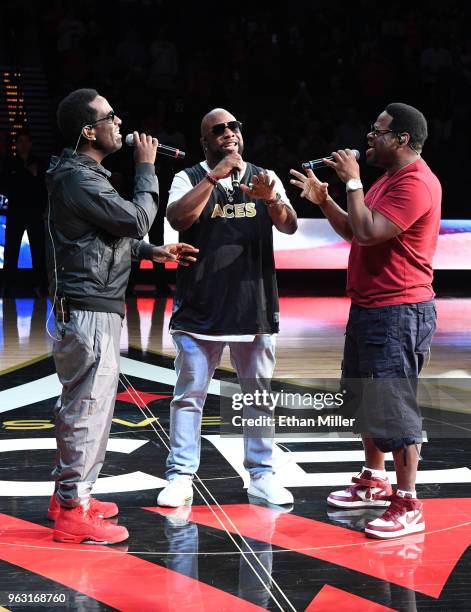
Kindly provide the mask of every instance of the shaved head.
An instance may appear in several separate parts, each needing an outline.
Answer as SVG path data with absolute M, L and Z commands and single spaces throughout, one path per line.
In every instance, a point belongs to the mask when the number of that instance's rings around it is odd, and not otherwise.
M 203 118 L 201 124 L 201 135 L 204 136 L 209 130 L 212 126 L 217 124 L 235 120 L 234 116 L 226 110 L 222 108 L 215 108 L 207 113 Z

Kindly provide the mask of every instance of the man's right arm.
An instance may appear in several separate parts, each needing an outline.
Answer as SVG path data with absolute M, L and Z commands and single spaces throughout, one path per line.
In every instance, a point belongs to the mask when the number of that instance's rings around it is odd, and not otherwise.
M 322 203 L 319 206 L 321 210 L 335 231 L 347 242 L 351 242 L 353 238 L 353 233 L 350 226 L 348 213 L 344 210 L 329 196 L 327 196 L 326 200 Z
M 174 177 L 170 192 L 170 198 L 174 192 L 181 193 L 188 189 L 182 196 L 175 200 L 168 203 L 166 213 L 167 218 L 172 228 L 180 232 L 184 231 L 193 225 L 199 218 L 215 186 L 205 178 L 192 188 L 185 172 L 185 177 L 180 173 Z
M 187 174 L 183 172 L 176 175 L 172 184 L 170 192 L 169 204 L 167 206 L 166 216 L 172 228 L 180 232 L 189 229 L 199 218 L 210 197 L 213 190 L 216 186 L 218 180 L 229 176 L 233 168 L 242 169 L 243 165 L 242 157 L 237 153 L 231 153 L 223 158 L 196 186 L 192 186 Z M 175 192 L 179 192 L 176 198 L 171 198 Z M 183 194 L 178 197 L 179 193 Z

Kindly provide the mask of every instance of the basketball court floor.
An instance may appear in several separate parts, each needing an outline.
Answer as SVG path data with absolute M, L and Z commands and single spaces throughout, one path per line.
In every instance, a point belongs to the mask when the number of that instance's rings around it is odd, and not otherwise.
M 324 499 L 331 490 L 343 487 L 362 466 L 361 442 L 347 430 L 341 434 L 313 429 L 308 435 L 276 438 L 277 472 L 295 497 L 294 508 L 279 507 L 246 498 L 247 477 L 242 466 L 242 440 L 220 435 L 220 381 L 233 378 L 226 353 L 212 383 L 203 418 L 201 467 L 196 480 L 193 506 L 173 509 L 156 506 L 157 492 L 163 487 L 168 441 L 169 404 L 174 384 L 173 345 L 167 330 L 172 300 L 145 298 L 128 300 L 127 320 L 122 333 L 121 379 L 105 465 L 93 491 L 102 499 L 116 501 L 120 507 L 119 522 L 128 528 L 131 538 L 119 546 L 70 545 L 52 542 L 52 524 L 45 515 L 53 485 L 50 478 L 55 446 L 52 410 L 60 390 L 50 353 L 52 341 L 44 331 L 49 307 L 45 300 L 5 299 L 0 304 L 0 608 L 8 610 L 238 611 L 261 610 L 363 612 L 432 610 L 437 611 L 471 610 L 471 415 L 465 401 L 436 412 L 432 408 L 424 412 L 423 428 L 429 442 L 423 447 L 417 490 L 425 505 L 426 532 L 390 541 L 368 540 L 361 531 L 364 524 L 382 510 L 345 510 L 328 507 Z M 281 332 L 278 336 L 276 382 L 338 377 L 348 303 L 345 298 L 281 297 Z M 471 299 L 437 299 L 439 322 L 430 361 L 422 375 L 446 382 L 451 390 L 471 377 Z

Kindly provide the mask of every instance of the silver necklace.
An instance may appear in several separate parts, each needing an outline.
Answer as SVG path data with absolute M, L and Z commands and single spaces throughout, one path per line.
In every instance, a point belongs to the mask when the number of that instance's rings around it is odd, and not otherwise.
M 234 199 L 235 190 L 231 188 L 228 188 L 218 182 L 217 186 L 223 194 L 225 194 L 229 203 L 232 203 Z

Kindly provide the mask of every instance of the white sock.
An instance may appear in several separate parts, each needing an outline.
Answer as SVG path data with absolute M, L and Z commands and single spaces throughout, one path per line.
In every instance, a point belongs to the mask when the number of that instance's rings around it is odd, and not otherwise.
M 367 470 L 371 472 L 372 476 L 379 478 L 385 479 L 387 478 L 387 474 L 385 470 L 379 470 L 370 468 L 366 466 L 363 466 L 363 470 L 361 471 Z
M 409 495 L 414 499 L 418 498 L 417 497 L 416 492 L 415 490 L 411 491 L 407 491 L 398 489 L 396 491 L 396 495 L 403 498 L 407 496 L 405 495 Z

